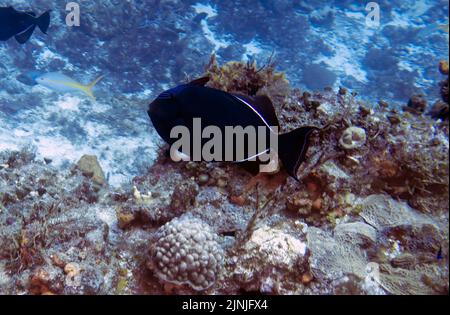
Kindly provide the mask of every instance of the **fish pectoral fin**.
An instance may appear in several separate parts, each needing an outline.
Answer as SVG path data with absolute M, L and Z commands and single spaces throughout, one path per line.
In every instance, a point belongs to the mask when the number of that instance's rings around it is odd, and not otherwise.
M 274 107 L 270 98 L 264 95 L 256 96 L 253 97 L 241 94 L 236 93 L 232 93 L 232 95 L 242 102 L 243 102 L 247 105 L 251 106 L 252 109 L 262 117 L 265 123 L 268 127 L 272 127 L 276 126 L 279 127 L 279 123 L 277 117 Z
M 254 102 L 253 104 L 255 107 L 261 114 L 271 126 L 279 126 L 278 118 L 277 117 L 273 104 L 271 100 L 268 96 L 264 95 L 259 95 L 254 97 Z
M 23 44 L 27 42 L 30 38 L 33 33 L 36 26 L 37 25 L 31 25 L 31 26 L 21 33 L 15 35 L 15 39 L 21 44 Z

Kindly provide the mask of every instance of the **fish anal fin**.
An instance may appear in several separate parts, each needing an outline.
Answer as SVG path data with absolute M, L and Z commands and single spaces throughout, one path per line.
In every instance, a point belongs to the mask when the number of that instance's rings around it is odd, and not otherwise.
M 188 85 L 197 86 L 204 86 L 209 82 L 210 78 L 207 76 L 205 77 L 199 78 L 192 81 L 188 83 Z
M 34 31 L 36 26 L 34 25 L 33 25 L 28 28 L 28 29 L 23 32 L 19 34 L 15 35 L 15 39 L 21 44 L 23 44 L 27 42 L 30 38 Z

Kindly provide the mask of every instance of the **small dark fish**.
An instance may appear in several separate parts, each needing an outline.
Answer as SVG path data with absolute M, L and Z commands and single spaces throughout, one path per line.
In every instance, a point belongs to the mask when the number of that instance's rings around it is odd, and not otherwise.
M 46 34 L 50 23 L 50 11 L 46 12 L 37 18 L 34 12 L 20 12 L 11 7 L 0 7 L 0 41 L 6 41 L 13 37 L 21 44 L 23 44 L 27 42 L 35 30 L 36 26 L 38 26 L 42 32 Z
M 440 245 L 439 250 L 437 254 L 437 260 L 441 260 L 443 259 L 442 246 L 441 247 Z
M 204 86 L 210 78 L 201 78 L 190 83 L 179 86 L 161 93 L 149 106 L 148 113 L 153 124 L 158 133 L 170 146 L 178 140 L 170 137 L 171 129 L 177 126 L 184 126 L 188 128 L 191 134 L 194 134 L 193 127 L 193 118 L 200 118 L 202 127 L 211 126 L 218 126 L 224 135 L 225 126 L 240 126 L 244 128 L 249 126 L 266 128 L 266 134 L 273 132 L 272 127 L 279 127 L 278 120 L 271 100 L 266 96 L 257 96 L 253 97 L 229 93 Z M 288 174 L 297 180 L 297 172 L 300 165 L 304 162 L 309 143 L 309 137 L 313 131 L 320 128 L 310 126 L 306 126 L 284 134 L 275 134 L 278 138 L 278 156 Z M 270 147 L 266 147 L 260 154 L 270 151 Z M 222 154 L 225 154 L 225 141 L 223 141 Z M 246 142 L 246 153 L 248 154 L 248 142 Z M 208 139 L 202 139 L 202 146 Z M 234 162 L 245 162 L 242 160 L 234 160 Z M 190 156 L 189 152 L 182 152 Z M 193 140 L 191 137 L 191 149 Z

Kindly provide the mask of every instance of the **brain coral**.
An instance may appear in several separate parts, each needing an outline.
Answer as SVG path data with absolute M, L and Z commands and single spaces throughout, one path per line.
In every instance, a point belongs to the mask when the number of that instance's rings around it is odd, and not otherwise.
M 216 281 L 223 264 L 223 251 L 218 242 L 218 238 L 217 234 L 213 232 L 210 226 L 201 220 L 188 215 L 184 215 L 167 223 L 158 230 L 156 234 L 156 242 L 153 243 L 151 249 L 152 269 L 160 280 L 177 285 L 187 284 L 192 288 L 198 291 L 207 289 L 213 285 Z

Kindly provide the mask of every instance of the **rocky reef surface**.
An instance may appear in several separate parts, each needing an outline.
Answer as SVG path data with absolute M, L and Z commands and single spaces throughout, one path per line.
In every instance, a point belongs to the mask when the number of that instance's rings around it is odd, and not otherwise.
M 448 84 L 442 95 L 440 117 L 434 118 L 423 108 L 420 96 L 415 96 L 403 109 L 381 100 L 378 104 L 367 103 L 345 88 L 329 89 L 319 93 L 310 93 L 291 88 L 284 75 L 277 72 L 272 64 L 260 65 L 235 62 L 219 65 L 213 56 L 206 70 L 212 87 L 253 95 L 266 94 L 273 100 L 283 131 L 306 125 L 324 127 L 312 140 L 307 161 L 299 171 L 300 183 L 283 173 L 253 175 L 237 164 L 217 163 L 171 162 L 164 145 L 158 149 L 156 162 L 129 183 L 118 187 L 108 186 L 100 161 L 94 156 L 84 156 L 76 163 L 65 168 L 55 167 L 51 160 L 37 157 L 32 148 L 0 152 L 0 292 L 4 294 L 235 294 L 252 293 L 275 294 L 448 294 L 449 198 Z

